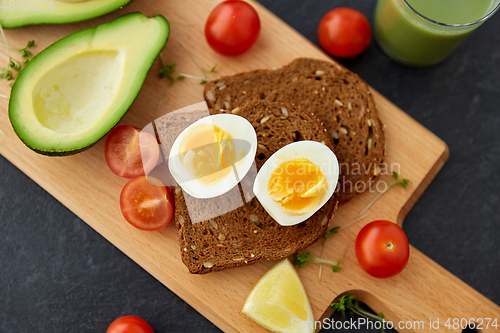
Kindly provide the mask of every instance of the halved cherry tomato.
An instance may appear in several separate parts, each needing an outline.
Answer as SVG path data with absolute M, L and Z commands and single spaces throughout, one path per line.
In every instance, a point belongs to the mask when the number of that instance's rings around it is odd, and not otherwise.
M 318 28 L 318 36 L 320 44 L 327 52 L 336 57 L 343 58 L 347 58 L 356 56 L 362 53 L 369 45 L 371 38 L 371 30 L 370 23 L 364 15 L 355 9 L 341 7 L 329 11 L 322 19 Z
M 361 267 L 369 274 L 378 278 L 387 278 L 392 277 L 400 273 L 406 266 L 408 262 L 410 253 L 410 249 L 407 237 L 403 230 L 395 223 L 388 221 L 380 220 L 369 223 L 361 229 L 356 239 L 355 248 L 358 261 Z
M 126 184 L 122 190 L 120 197 L 120 205 L 122 213 L 126 220 L 133 226 L 142 230 L 152 231 L 162 229 L 170 222 L 173 212 L 173 200 L 170 190 L 159 180 L 153 177 L 142 176 L 133 179 Z
M 117 319 L 111 323 L 106 332 L 107 333 L 154 333 L 152 328 L 147 322 L 140 318 L 135 316 L 124 316 Z
M 242 54 L 248 50 L 257 40 L 260 32 L 260 20 L 258 15 L 254 8 L 245 1 L 235 0 L 228 0 L 217 5 L 210 14 L 206 22 L 205 29 L 205 36 L 208 43 L 212 49 L 221 54 L 227 56 L 237 56 Z
M 142 131 L 135 127 L 127 125 L 122 125 L 113 129 L 108 135 L 105 145 L 105 155 L 106 161 L 111 170 L 117 175 L 126 178 L 134 178 L 149 173 L 155 166 L 159 158 L 159 146 L 155 137 L 149 133 Z

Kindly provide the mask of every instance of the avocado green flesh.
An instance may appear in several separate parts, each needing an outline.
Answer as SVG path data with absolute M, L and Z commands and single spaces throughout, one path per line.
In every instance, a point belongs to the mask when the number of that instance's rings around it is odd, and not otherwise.
M 16 0 L 15 4 L 17 7 L 9 7 L 9 0 L 6 4 L 6 9 L 0 10 L 0 21 L 3 28 L 15 28 L 29 25 L 46 24 L 59 24 L 77 22 L 86 20 L 101 16 L 116 10 L 131 2 L 133 0 L 87 0 L 79 1 L 57 0 L 39 0 L 35 2 L 34 0 Z
M 91 51 L 81 53 L 66 60 L 50 72 L 46 73 L 36 84 L 33 91 L 33 106 L 37 119 L 43 126 L 60 133 L 77 133 L 93 125 L 111 105 L 119 87 L 123 71 L 123 57 L 115 50 Z
M 50 155 L 67 155 L 77 153 L 91 146 L 109 131 L 129 109 L 139 92 L 150 68 L 167 41 L 169 33 L 169 24 L 163 16 L 148 18 L 140 13 L 130 13 L 110 22 L 66 36 L 41 52 L 30 61 L 16 81 L 12 89 L 9 107 L 9 117 L 12 125 L 19 138 L 29 147 L 37 152 Z

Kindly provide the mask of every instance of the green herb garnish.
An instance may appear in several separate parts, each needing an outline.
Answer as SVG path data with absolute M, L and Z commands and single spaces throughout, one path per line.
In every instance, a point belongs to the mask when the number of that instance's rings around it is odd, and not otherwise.
M 358 216 L 362 216 L 379 198 L 391 188 L 395 186 L 400 185 L 401 185 L 405 190 L 408 184 L 413 184 L 410 180 L 405 178 L 401 180 L 398 180 L 398 173 L 397 173 L 393 171 L 392 174 L 393 180 L 387 187 L 384 191 L 382 191 L 364 208 L 358 215 Z
M 339 272 L 340 270 L 340 259 L 339 262 L 334 262 L 329 260 L 313 257 L 311 253 L 307 251 L 307 253 L 303 252 L 300 256 L 297 252 L 293 254 L 293 263 L 298 266 L 299 269 L 303 267 L 305 264 L 310 263 L 317 263 L 331 265 L 334 272 Z
M 179 40 L 178 42 L 182 47 L 188 54 L 192 60 L 204 75 L 204 78 L 207 79 L 207 73 L 215 73 L 216 71 L 217 64 L 216 64 L 209 70 L 203 67 L 193 55 L 191 52 L 183 42 Z
M 9 81 L 13 80 L 14 79 L 13 75 L 10 71 L 9 69 L 5 68 L 1 68 L 0 77 L 1 78 L 5 78 Z
M 382 323 L 381 327 L 381 331 L 384 332 L 384 315 L 380 312 L 377 316 L 364 310 L 359 306 L 360 301 L 356 300 L 354 302 L 355 296 L 353 295 L 344 295 L 336 302 L 331 303 L 331 307 L 336 311 L 341 311 L 343 319 L 345 321 L 345 312 L 348 310 L 352 318 L 355 319 L 355 315 L 357 315 L 371 320 L 378 321 Z
M 325 241 L 333 235 L 331 234 L 337 233 L 341 227 L 339 226 L 338 226 L 328 230 L 322 237 L 322 239 L 323 245 Z
M 339 272 L 341 271 L 340 266 L 341 260 L 340 258 L 337 264 L 338 265 L 333 266 L 332 270 L 334 271 L 332 272 Z
M 176 63 L 169 64 L 165 65 L 161 56 L 160 57 L 160 62 L 162 67 L 159 71 L 159 77 L 162 78 L 166 78 L 170 80 L 172 84 L 177 81 L 181 80 L 185 78 L 189 78 L 199 80 L 200 80 L 202 85 L 208 82 L 208 79 L 206 78 L 201 77 L 183 73 L 180 72 L 175 69 L 176 65 Z M 178 75 L 176 76 L 173 75 Z
M 196 76 L 188 74 L 178 72 L 175 68 L 176 64 L 174 63 L 165 66 L 165 64 L 160 53 L 159 57 L 162 68 L 159 71 L 160 78 L 166 78 L 170 80 L 170 83 L 165 92 L 159 101 L 156 107 L 155 114 L 163 100 L 173 85 L 175 83 L 185 78 L 200 80 L 199 83 L 202 85 L 206 84 L 209 80 L 207 77 L 207 73 L 215 73 L 216 71 L 217 63 L 209 70 L 200 65 L 200 64 L 192 54 L 187 47 L 183 42 L 179 40 L 178 42 L 184 49 L 188 54 L 192 60 L 201 71 L 203 73 L 203 77 Z M 191 24 L 181 21 L 177 21 L 186 24 Z
M 25 48 L 19 50 L 20 55 L 24 58 L 29 58 L 27 59 L 26 59 L 22 62 L 27 62 L 31 60 L 33 57 L 31 52 L 26 49 L 30 48 L 34 46 L 34 40 L 30 40 Z
M 9 64 L 7 68 L 0 68 L 0 78 L 4 78 L 8 81 L 15 81 L 29 61 L 33 60 L 33 55 L 28 49 L 34 46 L 34 40 L 30 40 L 27 44 L 25 48 L 21 49 L 17 49 L 9 46 L 6 39 L 4 34 L 3 29 L 0 24 L 0 31 L 5 43 L 3 44 L 7 49 L 7 53 L 9 60 Z M 12 58 L 10 50 L 17 51 L 20 55 L 22 59 L 21 61 L 16 60 Z M 12 87 L 13 82 L 8 85 Z
M 322 245 L 320 259 L 324 258 L 323 257 L 324 248 L 326 240 L 332 236 L 332 234 L 337 233 L 340 228 L 341 227 L 335 227 L 331 229 L 325 232 L 325 233 L 322 237 Z M 322 264 L 320 264 L 319 274 L 318 276 L 319 280 L 321 280 L 322 270 Z M 333 268 L 334 272 L 336 272 L 335 267 Z M 340 268 L 338 268 L 338 271 L 340 271 Z M 338 262 L 337 266 L 339 264 Z
M 170 81 L 169 85 L 161 98 L 156 106 L 155 113 L 161 104 L 163 100 L 168 93 L 172 86 L 177 82 L 185 79 L 186 78 L 200 80 L 200 84 L 206 84 L 208 81 L 207 77 L 201 77 L 183 73 L 180 72 L 175 69 L 176 63 L 169 64 L 165 64 L 161 55 L 159 56 L 161 67 L 159 71 L 159 78 L 166 78 Z M 215 65 L 210 72 L 215 72 Z

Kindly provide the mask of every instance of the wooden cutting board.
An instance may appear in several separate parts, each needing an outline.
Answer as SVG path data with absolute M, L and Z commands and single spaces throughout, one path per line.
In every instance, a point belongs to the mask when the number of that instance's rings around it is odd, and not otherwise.
M 386 163 L 399 163 L 401 176 L 412 180 L 414 184 L 405 190 L 400 187 L 392 189 L 369 210 L 367 218 L 333 236 L 326 244 L 324 257 L 336 261 L 347 246 L 341 274 L 325 269 L 321 280 L 318 279 L 318 265 L 307 265 L 298 271 L 308 294 L 316 319 L 330 315 L 329 304 L 342 293 L 355 294 L 377 312 L 382 311 L 387 319 L 393 321 L 423 321 L 425 327 L 406 331 L 423 332 L 437 331 L 429 328 L 429 318 L 440 319 L 440 331 L 461 332 L 460 328 L 448 330 L 444 325 L 447 319 L 496 318 L 500 313 L 500 308 L 458 279 L 413 247 L 408 268 L 399 276 L 384 280 L 371 278 L 361 270 L 356 260 L 353 246 L 355 237 L 362 226 L 375 219 L 389 219 L 401 225 L 405 216 L 449 157 L 446 144 L 378 93 L 373 91 L 380 113 L 380 118 L 386 125 L 387 154 Z M 180 259 L 177 237 L 174 222 L 162 231 L 144 232 L 130 227 L 121 214 L 118 200 L 121 189 L 127 181 L 114 175 L 108 168 L 104 159 L 104 139 L 97 143 L 92 149 L 73 157 L 53 158 L 37 155 L 22 144 L 9 125 L 6 100 L 0 102 L 0 153 L 112 243 L 225 332 L 264 332 L 264 329 L 242 314 L 241 310 L 248 294 L 257 281 L 275 262 L 265 261 L 254 265 L 201 276 L 190 275 Z M 259 13 L 262 23 L 261 35 L 255 46 L 244 55 L 236 58 L 224 58 L 211 51 L 204 40 L 203 28 L 206 17 L 219 0 L 189 0 L 155 1 L 137 0 L 121 11 L 86 22 L 56 26 L 37 26 L 5 31 L 7 38 L 11 46 L 24 47 L 28 40 L 35 39 L 34 51 L 38 52 L 58 39 L 72 32 L 111 20 L 126 12 L 141 11 L 147 15 L 162 14 L 171 22 L 171 37 L 163 53 L 166 63 L 176 62 L 178 71 L 194 75 L 202 74 L 180 43 L 184 43 L 192 54 L 206 69 L 218 64 L 216 76 L 260 68 L 272 68 L 282 66 L 300 56 L 329 59 L 322 51 L 257 3 L 253 3 Z M 197 80 L 183 80 L 172 87 L 158 112 L 153 111 L 168 85 L 168 80 L 158 78 L 159 64 L 157 60 L 149 74 L 142 90 L 134 104 L 121 123 L 142 127 L 164 114 L 188 105 L 203 101 L 202 93 L 203 87 Z M 373 197 L 375 193 L 365 193 L 339 208 L 331 227 L 348 225 Z M 308 249 L 315 255 L 319 255 L 321 246 L 317 243 Z M 8 57 L 0 53 L 0 62 L 6 66 Z M 9 89 L 3 83 L 0 92 L 9 95 Z M 497 331 L 490 326 L 487 332 Z

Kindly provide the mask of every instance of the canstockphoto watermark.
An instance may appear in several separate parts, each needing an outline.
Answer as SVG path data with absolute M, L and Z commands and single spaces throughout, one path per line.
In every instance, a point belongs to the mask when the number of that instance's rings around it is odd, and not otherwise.
M 316 330 L 321 329 L 343 329 L 347 330 L 370 329 L 376 330 L 385 329 L 424 329 L 425 325 L 424 321 L 403 321 L 396 323 L 384 320 L 380 321 L 373 321 L 362 317 L 360 318 L 338 321 L 331 318 L 324 318 L 323 320 L 311 321 L 302 321 L 297 318 L 293 318 L 291 321 L 291 329 L 312 329 Z

